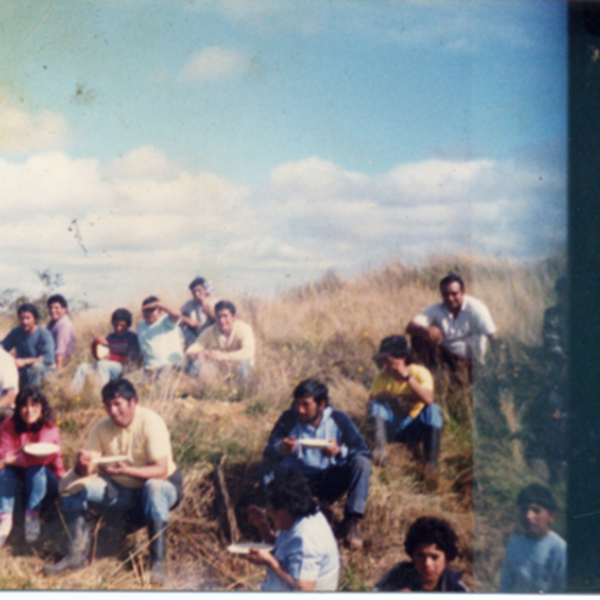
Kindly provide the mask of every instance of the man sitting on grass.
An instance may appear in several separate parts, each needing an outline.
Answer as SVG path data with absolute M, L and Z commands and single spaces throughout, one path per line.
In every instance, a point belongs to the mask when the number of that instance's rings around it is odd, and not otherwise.
M 482 363 L 486 352 L 488 337 L 494 344 L 497 340 L 497 330 L 487 306 L 482 302 L 464 293 L 464 281 L 457 274 L 450 274 L 441 280 L 440 287 L 442 302 L 433 304 L 428 307 L 408 324 L 405 332 L 411 336 L 412 347 L 419 362 L 431 367 L 438 362 L 436 357 L 438 348 L 441 360 L 449 365 L 453 372 L 460 368 L 465 368 L 472 379 L 472 361 Z
M 540 484 L 531 484 L 520 491 L 517 501 L 524 533 L 511 538 L 508 544 L 501 576 L 499 591 L 504 593 L 508 592 L 531 593 L 560 593 L 566 590 L 566 543 L 560 536 L 551 530 L 550 526 L 556 518 L 557 506 L 551 490 Z
M 95 371 L 98 382 L 101 387 L 110 381 L 123 375 L 125 369 L 137 364 L 141 356 L 137 334 L 129 330 L 132 323 L 132 315 L 127 309 L 121 308 L 114 311 L 111 318 L 113 331 L 105 337 L 99 336 L 92 341 L 92 352 L 100 346 L 106 347 L 109 353 L 106 357 L 99 360 L 93 365 L 89 363 L 79 364 L 71 385 L 74 393 L 81 393 L 86 379 L 91 372 Z
M 465 592 L 469 591 L 461 580 L 463 573 L 449 569 L 447 565 L 458 555 L 457 536 L 451 525 L 445 520 L 427 516 L 419 518 L 412 523 L 406 536 L 404 547 L 411 560 L 399 563 L 384 575 L 375 586 L 374 591 L 431 592 Z
M 387 459 L 387 440 L 405 443 L 416 448 L 422 441 L 425 463 L 430 471 L 434 471 L 437 466 L 440 447 L 442 416 L 439 406 L 434 403 L 434 385 L 431 373 L 424 367 L 413 363 L 412 354 L 405 336 L 393 335 L 382 340 L 379 351 L 373 358 L 381 370 L 376 377 L 371 388 L 369 410 L 369 419 L 375 432 L 374 463 L 384 465 Z
M 185 340 L 186 347 L 195 342 L 202 331 L 214 323 L 215 319 L 215 301 L 211 295 L 212 289 L 211 284 L 202 277 L 197 277 L 190 283 L 189 288 L 193 298 L 182 305 L 180 310 L 182 315 L 180 321 Z
M 222 300 L 215 305 L 216 323 L 210 326 L 203 331 L 197 341 L 187 349 L 186 354 L 192 362 L 189 371 L 191 375 L 199 375 L 205 377 L 204 373 L 206 364 L 216 364 L 232 369 L 235 375 L 239 376 L 243 384 L 247 383 L 251 376 L 254 364 L 255 350 L 255 341 L 253 331 L 250 325 L 238 319 L 236 315 L 236 307 L 230 301 Z
M 163 303 L 155 296 L 150 296 L 142 302 L 142 312 L 144 321 L 138 324 L 137 331 L 139 344 L 143 355 L 145 372 L 149 374 L 159 375 L 174 367 L 180 367 L 183 360 L 183 333 L 178 325 L 181 313 L 177 310 Z
M 61 371 L 75 353 L 77 345 L 74 325 L 68 315 L 68 305 L 66 300 L 61 294 L 56 294 L 47 299 L 47 306 L 51 319 L 47 325 L 47 328 L 53 336 L 55 344 L 55 361 L 57 371 Z
M 299 471 L 304 474 L 314 495 L 326 503 L 332 503 L 347 492 L 345 515 L 340 531 L 349 546 L 355 549 L 361 548 L 363 543 L 358 532 L 358 523 L 364 514 L 369 490 L 370 468 L 370 453 L 364 440 L 354 424 L 346 414 L 329 406 L 328 387 L 314 379 L 305 379 L 293 391 L 294 400 L 291 408 L 283 413 L 272 430 L 259 468 L 263 488 L 273 479 L 279 467 Z
M 128 456 L 100 468 L 100 476 L 89 480 L 80 492 L 63 496 L 62 508 L 70 539 L 68 554 L 59 562 L 45 567 L 44 572 L 48 575 L 83 568 L 91 545 L 86 516 L 88 509 L 108 515 L 111 522 L 131 519 L 142 520 L 147 525 L 150 542 L 150 569 L 151 583 L 162 585 L 166 578 L 166 530 L 169 510 L 175 507 L 183 498 L 182 477 L 173 460 L 170 437 L 165 421 L 154 411 L 138 405 L 136 390 L 127 379 L 118 379 L 110 382 L 101 390 L 106 415 L 93 427 L 84 450 L 78 451 L 74 470 L 81 476 L 90 476 L 95 470 L 94 460 L 99 457 Z
M 9 352 L 14 348 L 16 352 L 15 362 L 19 372 L 19 383 L 20 387 L 40 385 L 43 379 L 47 376 L 54 365 L 55 357 L 55 348 L 53 336 L 47 329 L 38 325 L 39 314 L 34 304 L 26 303 L 19 306 L 17 310 L 20 325 L 12 329 L 2 342 L 2 346 Z

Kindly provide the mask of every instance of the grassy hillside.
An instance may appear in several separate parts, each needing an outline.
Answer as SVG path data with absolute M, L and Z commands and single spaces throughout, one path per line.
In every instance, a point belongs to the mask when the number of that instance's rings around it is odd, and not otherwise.
M 330 385 L 332 405 L 347 412 L 364 432 L 368 390 L 376 371 L 371 359 L 382 337 L 403 332 L 407 322 L 425 306 L 438 299 L 437 283 L 449 270 L 461 273 L 469 291 L 489 305 L 504 345 L 477 374 L 474 389 L 457 390 L 444 371 L 436 374 L 436 398 L 445 416 L 438 490 L 428 492 L 412 459 L 402 447 L 393 444 L 390 462 L 383 468 L 373 467 L 367 513 L 360 527 L 366 541 L 363 551 L 342 550 L 341 590 L 368 590 L 388 568 L 404 558 L 402 540 L 411 520 L 426 513 L 450 519 L 459 534 L 461 555 L 454 565 L 466 571 L 465 582 L 478 591 L 495 591 L 506 540 L 514 528 L 514 497 L 522 484 L 534 480 L 524 460 L 520 436 L 522 416 L 540 388 L 545 368 L 539 352 L 543 310 L 553 302 L 552 286 L 563 265 L 557 258 L 526 267 L 504 261 L 459 257 L 433 260 L 421 268 L 408 268 L 396 261 L 348 281 L 330 273 L 317 282 L 270 299 L 251 297 L 229 298 L 239 306 L 239 317 L 253 324 L 258 344 L 256 383 L 241 401 L 233 379 L 204 390 L 183 375 L 161 386 L 138 385 L 141 403 L 158 411 L 165 418 L 172 434 L 175 457 L 186 478 L 186 501 L 172 514 L 169 532 L 170 589 L 258 589 L 265 570 L 226 553 L 230 532 L 214 471 L 220 464 L 243 540 L 258 539 L 247 521 L 246 508 L 257 499 L 257 464 L 270 429 L 282 410 L 290 406 L 292 389 L 302 379 L 314 375 Z M 46 538 L 30 551 L 13 535 L 12 544 L 0 553 L 0 587 L 22 589 L 147 589 L 144 555 L 145 532 L 139 530 L 118 547 L 102 522 L 97 532 L 95 561 L 83 571 L 49 579 L 40 574 L 44 562 L 56 555 L 64 541 L 60 519 L 55 511 L 45 529 Z M 90 386 L 77 398 L 64 393 L 75 367 L 72 363 L 64 376 L 49 383 L 47 391 L 57 409 L 68 467 L 95 421 L 104 413 L 97 390 Z M 110 311 L 87 311 L 72 316 L 79 333 L 80 351 L 75 363 L 87 360 L 89 343 L 96 334 L 109 332 Z M 168 298 L 179 306 L 186 298 L 184 293 Z M 141 318 L 139 306 L 130 306 L 137 323 Z M 0 334 L 5 334 L 14 323 L 4 320 Z M 334 507 L 341 520 L 342 503 Z

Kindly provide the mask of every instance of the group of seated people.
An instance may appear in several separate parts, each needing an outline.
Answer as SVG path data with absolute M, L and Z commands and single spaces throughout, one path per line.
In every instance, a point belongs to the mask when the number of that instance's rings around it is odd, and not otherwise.
M 22 378 L 13 416 L 5 420 L 0 431 L 0 546 L 11 532 L 14 500 L 20 484 L 25 490 L 25 540 L 32 544 L 40 534 L 40 511 L 44 500 L 61 492 L 62 511 L 69 534 L 68 552 L 58 563 L 45 567 L 47 575 L 84 567 L 90 548 L 88 510 L 147 525 L 150 542 L 150 581 L 162 585 L 166 578 L 166 531 L 169 513 L 183 498 L 182 477 L 174 462 L 169 433 L 162 416 L 139 404 L 135 387 L 122 375 L 142 357 L 144 369 L 155 375 L 165 369 L 184 368 L 179 344 L 187 334 L 187 373 L 200 374 L 207 364 L 234 361 L 242 378 L 251 376 L 255 342 L 250 327 L 236 318 L 236 309 L 229 301 L 218 301 L 210 315 L 206 282 L 195 280 L 190 287 L 194 299 L 177 311 L 151 296 L 142 303 L 143 320 L 135 334 L 130 331 L 133 316 L 125 309 L 117 309 L 112 316 L 113 333 L 94 339 L 92 346 L 105 346 L 109 352 L 93 366 L 79 365 L 73 385 L 81 386 L 93 367 L 102 386 L 102 399 L 107 415 L 96 423 L 71 472 L 65 474 L 58 433 L 49 404 L 38 388 Z M 353 551 L 364 547 L 358 526 L 366 510 L 372 461 L 385 464 L 388 442 L 395 441 L 422 448 L 423 463 L 430 472 L 436 472 L 440 449 L 442 413 L 435 401 L 433 378 L 428 368 L 415 362 L 414 342 L 419 336 L 412 324 L 425 328 L 422 338 L 431 345 L 436 338 L 465 362 L 484 358 L 474 348 L 486 349 L 481 336 L 496 340 L 496 330 L 484 304 L 467 300 L 461 278 L 451 276 L 441 281 L 442 303 L 411 322 L 413 349 L 404 335 L 386 336 L 373 358 L 379 369 L 370 391 L 368 413 L 374 436 L 373 453 L 349 415 L 330 406 L 328 386 L 316 379 L 305 379 L 294 388 L 291 407 L 282 413 L 270 433 L 259 467 L 259 486 L 266 509 L 251 504 L 247 514 L 265 542 L 274 543 L 273 550 L 251 549 L 247 558 L 270 569 L 263 589 L 337 590 L 339 569 L 337 536 Z M 564 568 L 564 541 L 548 529 L 557 511 L 550 491 L 542 486 L 519 495 L 526 537 L 509 546 L 501 585 L 525 591 L 562 591 L 565 576 L 539 576 L 538 561 L 553 560 L 551 568 Z M 467 591 L 459 574 L 447 566 L 458 555 L 457 537 L 449 522 L 428 516 L 416 520 L 409 529 L 404 545 L 411 561 L 401 563 L 382 577 L 375 589 L 386 590 Z M 18 356 L 18 347 L 37 348 L 39 343 L 18 342 L 39 331 L 37 313 L 19 307 L 20 326 L 12 330 L 2 344 L 7 349 L 17 348 L 17 368 L 41 370 L 53 364 L 52 358 L 27 362 L 32 356 Z M 57 445 L 55 453 L 42 457 L 28 454 L 26 446 L 44 442 Z M 345 495 L 344 520 L 336 525 L 331 504 Z M 461 312 L 468 309 L 483 317 L 461 319 Z
M 193 297 L 178 310 L 151 295 L 142 302 L 143 321 L 138 324 L 136 334 L 132 330 L 132 313 L 123 307 L 115 310 L 111 316 L 112 333 L 94 338 L 91 347 L 96 363 L 81 363 L 77 368 L 70 388 L 76 395 L 81 392 L 89 375 L 93 373 L 101 388 L 108 381 L 139 369 L 155 378 L 175 370 L 184 370 L 188 375 L 211 381 L 220 374 L 238 377 L 241 383 L 247 383 L 252 376 L 255 354 L 255 340 L 251 326 L 238 319 L 235 305 L 228 300 L 214 301 L 211 284 L 202 277 L 197 277 L 189 285 Z M 76 352 L 77 342 L 75 329 L 69 317 L 67 300 L 57 293 L 48 299 L 47 304 L 50 320 L 46 327 L 40 326 L 38 310 L 34 304 L 26 303 L 18 306 L 19 325 L 11 330 L 2 342 L 3 351 L 14 352 L 14 365 L 17 369 L 21 386 L 38 385 L 50 374 L 64 369 Z M 10 378 L 14 371 L 7 356 L 5 352 L 0 352 L 0 367 L 5 378 Z M 0 399 L 0 406 L 8 406 L 13 398 Z

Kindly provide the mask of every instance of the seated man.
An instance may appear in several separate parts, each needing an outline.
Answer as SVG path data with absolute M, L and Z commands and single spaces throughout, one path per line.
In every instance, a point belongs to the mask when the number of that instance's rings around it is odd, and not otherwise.
M 251 326 L 236 318 L 236 308 L 230 301 L 222 300 L 216 304 L 215 309 L 217 322 L 204 330 L 196 342 L 189 347 L 185 354 L 191 359 L 197 359 L 190 370 L 190 374 L 194 375 L 199 372 L 203 362 L 210 362 L 233 367 L 244 382 L 250 378 L 254 364 L 255 348 L 255 340 Z
M 421 517 L 412 523 L 407 533 L 404 545 L 406 552 L 412 560 L 399 563 L 384 575 L 375 586 L 374 591 L 431 592 L 469 592 L 461 579 L 463 573 L 449 569 L 447 565 L 458 555 L 457 536 L 451 525 L 445 520 L 433 517 Z
M 74 326 L 68 315 L 68 307 L 66 299 L 60 294 L 51 295 L 47 302 L 47 306 L 51 319 L 48 324 L 47 328 L 53 336 L 55 344 L 55 358 L 56 368 L 59 372 L 74 354 L 76 350 L 76 338 Z
M 121 377 L 127 368 L 138 363 L 141 357 L 137 335 L 129 330 L 132 323 L 132 315 L 127 309 L 121 308 L 114 311 L 111 318 L 113 332 L 104 337 L 98 336 L 92 342 L 92 353 L 99 346 L 105 346 L 109 353 L 107 357 L 99 360 L 93 365 L 89 363 L 80 364 L 73 379 L 72 388 L 75 393 L 80 393 L 90 372 L 95 371 L 98 382 L 102 387 L 111 380 Z
M 9 414 L 4 409 L 10 409 L 14 407 L 15 398 L 19 390 L 19 380 L 18 371 L 15 363 L 15 359 L 0 345 L 0 415 L 4 415 Z M 0 416 L 0 420 L 4 417 Z
M 370 394 L 369 417 L 375 431 L 374 463 L 384 465 L 387 458 L 386 444 L 388 440 L 415 445 L 422 441 L 426 465 L 432 470 L 436 468 L 439 454 L 442 422 L 442 416 L 438 405 L 434 403 L 434 385 L 431 373 L 425 367 L 412 363 L 412 353 L 404 336 L 394 335 L 382 339 L 379 352 L 372 358 L 381 369 L 373 383 Z
M 39 385 L 43 379 L 54 365 L 55 355 L 54 340 L 51 333 L 45 328 L 38 326 L 39 314 L 35 305 L 27 303 L 19 306 L 17 312 L 20 321 L 20 325 L 12 329 L 2 342 L 2 346 L 9 352 L 14 348 L 16 353 L 15 362 L 19 372 L 19 387 Z
M 143 301 L 142 306 L 143 322 L 138 324 L 137 331 L 139 344 L 143 355 L 145 372 L 158 373 L 170 367 L 181 366 L 183 358 L 183 335 L 178 325 L 181 316 L 179 311 L 160 302 L 156 296 L 150 296 Z
M 368 494 L 371 464 L 369 450 L 360 433 L 347 415 L 329 405 L 328 390 L 325 385 L 314 379 L 308 379 L 301 382 L 293 392 L 294 401 L 291 408 L 283 413 L 271 432 L 260 467 L 262 475 L 261 483 L 264 488 L 274 476 L 278 466 L 303 472 L 314 495 L 324 502 L 332 503 L 348 491 L 341 531 L 350 547 L 355 549 L 363 547 L 358 531 L 358 521 L 364 514 Z M 322 443 L 319 447 L 311 447 L 311 443 Z
M 215 322 L 215 302 L 211 295 L 212 288 L 209 282 L 201 277 L 197 277 L 188 285 L 193 298 L 181 306 L 181 317 L 180 322 L 184 334 L 186 347 L 194 343 L 202 331 Z
M 108 383 L 102 390 L 102 398 L 107 415 L 98 421 L 91 431 L 85 449 L 78 452 L 75 467 L 76 474 L 87 477 L 94 471 L 94 459 L 99 457 L 127 455 L 127 459 L 102 467 L 100 476 L 89 480 L 83 489 L 71 495 L 63 495 L 62 508 L 70 539 L 68 554 L 60 562 L 45 567 L 44 572 L 48 575 L 83 568 L 90 546 L 89 530 L 86 520 L 86 511 L 91 507 L 97 512 L 111 514 L 111 520 L 126 519 L 130 515 L 142 517 L 148 528 L 150 543 L 150 567 L 151 583 L 162 585 L 166 577 L 166 530 L 169 510 L 175 507 L 183 497 L 182 478 L 173 460 L 169 432 L 163 419 L 154 411 L 138 405 L 136 390 L 127 379 L 117 379 Z
M 482 363 L 486 352 L 488 338 L 495 342 L 497 341 L 497 331 L 488 309 L 482 302 L 464 293 L 464 283 L 458 275 L 450 274 L 441 280 L 440 287 L 442 302 L 431 305 L 413 319 L 406 328 L 406 333 L 411 336 L 412 346 L 419 362 L 431 367 L 436 363 L 435 352 L 439 344 L 442 359 L 455 371 L 461 363 L 466 366 L 470 375 L 473 361 Z

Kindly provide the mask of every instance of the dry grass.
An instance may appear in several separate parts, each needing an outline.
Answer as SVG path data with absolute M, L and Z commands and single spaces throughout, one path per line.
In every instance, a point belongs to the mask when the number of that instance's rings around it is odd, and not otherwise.
M 314 375 L 329 383 L 333 406 L 346 411 L 364 432 L 368 389 L 376 372 L 371 357 L 383 336 L 403 332 L 407 323 L 420 309 L 438 299 L 437 281 L 452 269 L 464 275 L 468 290 L 488 304 L 505 342 L 503 353 L 491 357 L 490 366 L 479 373 L 474 412 L 470 389 L 457 390 L 444 372 L 436 374 L 437 398 L 446 418 L 442 442 L 439 489 L 427 492 L 414 462 L 404 449 L 394 444 L 388 465 L 373 468 L 367 513 L 361 525 L 366 547 L 359 552 L 342 549 L 341 590 L 370 589 L 386 570 L 405 557 L 402 544 L 408 525 L 418 516 L 430 514 L 450 519 L 459 534 L 462 553 L 455 566 L 466 571 L 465 582 L 479 591 L 494 591 L 512 519 L 512 499 L 519 485 L 531 480 L 517 438 L 529 375 L 540 371 L 531 356 L 540 339 L 543 309 L 551 303 L 551 288 L 561 261 L 526 267 L 503 261 L 460 257 L 433 260 L 422 268 L 406 268 L 397 261 L 380 270 L 367 272 L 350 281 L 330 274 L 319 281 L 269 300 L 255 297 L 229 298 L 238 305 L 240 317 L 253 325 L 258 340 L 257 377 L 252 390 L 240 401 L 234 380 L 206 389 L 182 375 L 160 386 L 137 382 L 140 402 L 162 414 L 171 430 L 175 457 L 185 476 L 186 501 L 171 515 L 169 530 L 169 589 L 258 590 L 265 571 L 225 552 L 229 542 L 214 472 L 221 457 L 226 454 L 225 477 L 242 536 L 248 540 L 257 538 L 246 518 L 247 505 L 257 500 L 257 465 L 272 425 L 291 400 L 291 390 L 302 379 Z M 0 587 L 16 589 L 148 589 L 146 535 L 142 529 L 119 543 L 112 541 L 104 524 L 98 529 L 96 560 L 81 571 L 50 579 L 40 575 L 44 562 L 59 554 L 64 542 L 57 514 L 44 528 L 51 538 L 30 552 L 17 538 L 0 553 Z M 94 335 L 109 333 L 110 309 L 72 315 L 79 335 L 79 353 L 64 375 L 48 383 L 47 390 L 57 409 L 67 466 L 82 445 L 93 423 L 103 414 L 97 390 L 89 386 L 75 399 L 65 391 L 77 363 L 90 360 L 88 346 Z M 162 297 L 179 306 L 186 298 L 162 293 Z M 0 333 L 6 333 L 13 322 L 5 318 L 0 321 Z M 473 415 L 476 419 L 475 471 L 473 467 Z M 129 306 L 137 323 L 141 318 L 139 306 Z M 339 519 L 342 515 L 342 502 L 333 507 Z

